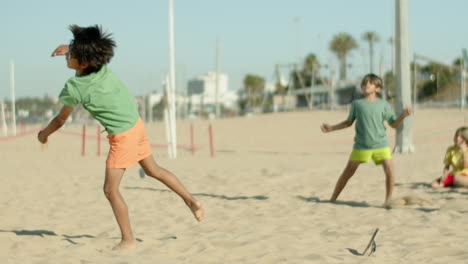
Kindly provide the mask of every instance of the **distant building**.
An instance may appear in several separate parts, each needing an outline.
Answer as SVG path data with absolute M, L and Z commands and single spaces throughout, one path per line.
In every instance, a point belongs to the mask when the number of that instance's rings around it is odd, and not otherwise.
M 332 87 L 329 85 L 317 85 L 312 88 L 308 87 L 291 91 L 291 95 L 297 97 L 290 106 L 294 108 L 303 108 L 308 107 L 308 102 L 306 96 L 310 97 L 311 91 L 313 95 L 313 107 L 317 107 L 321 108 L 326 107 L 332 105 L 336 106 L 339 105 L 345 105 L 351 103 L 353 100 L 362 96 L 360 89 L 359 83 L 355 82 L 345 81 L 339 81 Z
M 153 110 L 156 104 L 160 103 L 163 98 L 163 93 L 153 92 L 141 98 L 137 98 L 137 101 L 139 105 L 139 109 L 140 115 L 145 122 L 153 122 L 155 118 Z
M 189 112 L 196 113 L 200 111 L 208 111 L 213 112 L 215 111 L 216 97 L 216 72 L 208 72 L 207 74 L 198 76 L 188 81 L 187 87 L 189 99 Z M 219 79 L 218 96 L 219 104 L 224 108 L 237 108 L 238 95 L 234 92 L 228 89 L 228 76 L 225 74 L 220 74 Z

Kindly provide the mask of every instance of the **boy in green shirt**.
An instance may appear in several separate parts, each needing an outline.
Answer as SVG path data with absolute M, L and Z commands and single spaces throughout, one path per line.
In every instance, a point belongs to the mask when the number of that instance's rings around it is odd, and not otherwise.
M 76 75 L 68 80 L 59 97 L 59 101 L 64 105 L 60 112 L 48 125 L 45 129 L 39 132 L 38 139 L 42 144 L 47 143 L 48 137 L 63 125 L 77 104 L 81 104 L 97 120 L 103 125 L 108 133 L 110 148 L 106 164 L 104 192 L 111 205 L 122 235 L 121 241 L 114 249 L 124 249 L 135 248 L 137 244 L 131 228 L 127 206 L 119 191 L 119 185 L 126 169 L 132 167 L 138 162 L 146 174 L 162 182 L 181 197 L 199 222 L 204 219 L 204 210 L 200 202 L 189 193 L 175 175 L 158 165 L 153 158 L 149 141 L 146 136 L 143 122 L 139 117 L 136 101 L 123 84 L 107 66 L 114 53 L 115 43 L 110 34 L 103 33 L 100 27 L 96 26 L 88 27 L 79 27 L 73 24 L 70 28 L 74 37 L 69 45 L 61 45 L 55 49 L 51 56 L 66 55 L 67 66 L 76 71 Z
M 346 128 L 352 125 L 356 119 L 356 128 L 355 143 L 348 163 L 337 182 L 332 196 L 330 200 L 334 203 L 348 181 L 354 174 L 361 163 L 367 163 L 372 158 L 376 165 L 382 164 L 386 178 L 386 196 L 384 206 L 389 207 L 392 196 L 394 181 L 394 174 L 391 151 L 389 147 L 389 143 L 385 131 L 384 120 L 393 128 L 397 128 L 407 116 L 411 115 L 412 107 L 406 107 L 397 119 L 388 102 L 378 98 L 377 94 L 382 88 L 382 80 L 376 74 L 368 74 L 363 79 L 361 83 L 361 88 L 364 94 L 364 98 L 352 101 L 349 117 L 344 121 L 335 125 L 323 124 L 321 130 L 326 133 Z

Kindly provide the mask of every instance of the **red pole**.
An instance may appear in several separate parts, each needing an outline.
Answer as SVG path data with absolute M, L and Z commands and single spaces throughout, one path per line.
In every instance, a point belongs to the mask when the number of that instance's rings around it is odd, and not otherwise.
M 191 150 L 193 156 L 195 154 L 194 139 L 194 128 L 192 123 L 190 126 L 191 142 Z
M 100 127 L 98 124 L 97 129 L 97 156 L 100 157 L 101 153 L 101 138 Z
M 213 135 L 212 127 L 210 123 L 209 127 L 209 131 L 210 147 L 211 157 L 214 157 L 215 153 L 214 152 Z
M 86 142 L 86 124 L 83 124 L 82 135 L 82 156 L 85 156 Z

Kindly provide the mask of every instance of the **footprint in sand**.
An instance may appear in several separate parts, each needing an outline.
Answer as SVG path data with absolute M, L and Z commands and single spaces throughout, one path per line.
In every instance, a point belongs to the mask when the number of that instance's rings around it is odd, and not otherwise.
M 416 196 L 404 196 L 400 198 L 398 198 L 396 199 L 391 202 L 391 206 L 409 206 L 416 205 L 420 206 L 429 205 L 433 205 L 433 203 L 423 198 Z

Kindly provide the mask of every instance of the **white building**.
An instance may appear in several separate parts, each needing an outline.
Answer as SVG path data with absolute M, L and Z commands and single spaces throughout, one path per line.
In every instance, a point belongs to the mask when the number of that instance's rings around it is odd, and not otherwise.
M 154 121 L 154 115 L 153 110 L 155 105 L 159 103 L 163 98 L 163 94 L 157 92 L 153 92 L 143 97 L 143 102 L 140 102 L 141 112 L 143 120 L 150 123 Z
M 198 111 L 202 109 L 212 111 L 214 111 L 216 102 L 216 72 L 208 72 L 206 75 L 202 75 L 188 81 L 188 93 L 191 111 Z M 219 79 L 218 96 L 219 104 L 225 107 L 232 108 L 237 107 L 238 96 L 235 92 L 228 90 L 228 76 L 225 74 L 220 74 Z

